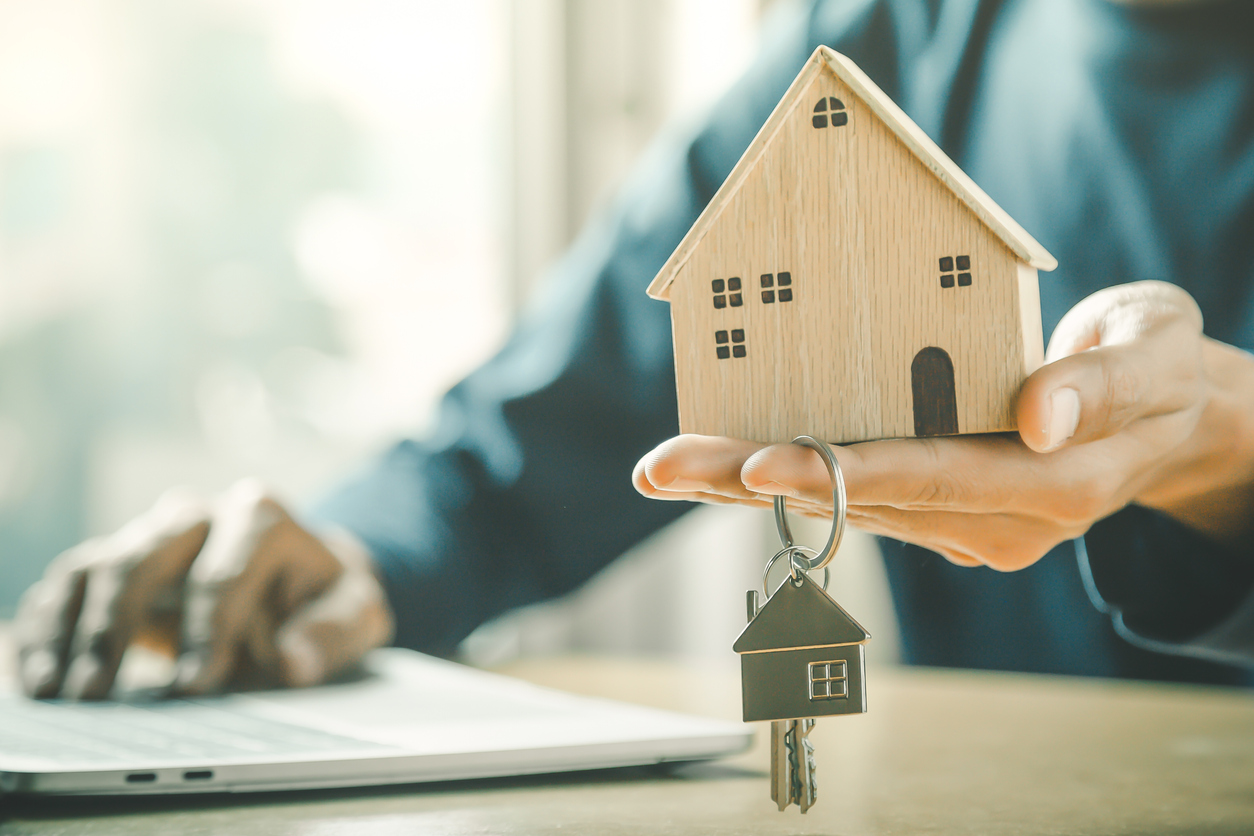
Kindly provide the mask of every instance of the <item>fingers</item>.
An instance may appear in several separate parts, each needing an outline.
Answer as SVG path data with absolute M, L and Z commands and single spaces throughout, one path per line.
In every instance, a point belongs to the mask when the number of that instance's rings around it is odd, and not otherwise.
M 110 695 L 125 651 L 140 636 L 172 653 L 180 604 L 179 589 L 208 532 L 202 503 L 189 497 L 166 496 L 148 513 L 136 519 L 102 543 L 104 553 L 87 571 L 84 599 L 74 633 L 62 694 L 68 699 L 104 699 Z
M 1058 542 L 1084 530 L 1067 526 L 1068 511 L 1056 519 L 1017 493 L 1015 486 L 1026 482 L 1041 459 L 1009 436 L 875 442 L 834 449 L 847 482 L 849 523 L 861 529 L 932 549 L 962 566 L 986 565 L 1002 571 L 1018 570 L 1036 561 Z M 682 435 L 659 447 L 637 467 L 637 485 L 644 481 L 646 496 L 673 495 L 708 501 L 727 498 L 722 494 L 752 496 L 757 504 L 767 505 L 766 496 L 782 494 L 790 497 L 789 509 L 799 513 L 831 517 L 831 483 L 821 457 L 811 449 L 791 444 L 765 446 L 731 439 Z M 684 488 L 674 492 L 656 487 L 649 479 L 656 473 L 662 482 Z M 706 491 L 691 490 L 694 481 L 709 487 Z M 696 480 L 677 475 L 695 472 Z M 1015 509 L 1027 505 L 1027 514 Z
M 323 594 L 343 574 L 343 567 L 322 542 L 299 526 L 254 480 L 246 480 L 229 490 L 215 507 L 210 535 L 187 577 L 183 626 L 183 651 L 178 667 L 177 691 L 198 694 L 218 692 L 233 684 L 267 685 L 276 683 L 282 662 L 274 633 L 303 604 Z
M 42 699 L 57 696 L 62 686 L 69 655 L 70 646 L 85 593 L 87 576 L 82 567 L 88 556 L 98 546 L 96 542 L 88 541 L 59 557 L 49 568 L 44 578 L 27 590 L 18 605 L 14 627 L 18 650 L 18 673 L 24 692 L 30 696 Z
M 1159 281 L 1143 281 L 1108 287 L 1087 297 L 1070 310 L 1060 321 L 1053 334 L 1046 355 L 1046 362 L 1050 363 L 1091 348 L 1131 343 L 1163 322 L 1180 320 L 1197 333 L 1202 332 L 1202 315 L 1196 303 L 1186 291 L 1175 285 Z
M 146 631 L 155 642 L 156 626 L 165 625 L 167 647 L 171 644 L 178 599 L 177 590 L 206 533 L 203 506 L 187 494 L 172 493 L 162 497 L 152 509 L 110 536 L 92 539 L 64 553 L 49 566 L 44 578 L 25 595 L 16 624 L 23 684 L 28 693 L 40 697 L 62 696 L 73 699 L 100 699 L 109 695 L 123 654 L 136 635 Z
M 19 673 L 26 692 L 39 697 L 106 698 L 114 688 L 122 661 L 133 646 L 172 657 L 180 650 L 175 689 L 193 693 L 214 692 L 228 686 L 318 682 L 355 664 L 367 650 L 389 640 L 392 628 L 391 614 L 364 550 L 338 546 L 345 556 L 336 557 L 321 540 L 302 528 L 254 482 L 242 482 L 226 494 L 210 514 L 203 504 L 185 497 L 165 497 L 152 510 L 109 537 L 89 541 L 61 555 L 23 598 L 15 628 L 19 649 Z
M 890 537 L 936 551 L 955 564 L 966 566 L 984 565 L 1002 572 L 1016 571 L 1033 564 L 1059 543 L 1081 533 L 1058 525 L 1054 521 L 1016 514 L 972 514 L 949 511 L 908 511 L 887 507 L 859 507 L 850 509 L 848 517 L 850 524 L 869 533 Z
M 830 502 L 831 483 L 820 455 L 811 449 L 791 444 L 782 444 L 762 448 L 744 461 L 736 477 L 752 492 L 786 496 L 806 502 Z M 845 479 L 847 492 L 852 485 L 846 467 L 846 462 L 852 463 L 853 455 L 846 450 L 834 448 Z M 849 495 L 851 504 L 854 499 Z
M 277 506 L 267 502 L 264 489 L 256 481 L 246 480 L 238 483 L 220 497 L 213 510 L 210 534 L 186 578 L 181 648 L 176 686 L 179 692 L 197 694 L 219 692 L 235 671 L 248 624 L 265 615 L 257 588 L 240 588 L 238 580 L 266 534 L 284 516 Z
M 851 520 L 861 527 L 932 548 L 964 566 L 976 561 L 1004 570 L 1028 566 L 1061 540 L 1082 533 L 1089 525 L 1131 501 L 1162 468 L 1163 452 L 1188 442 L 1208 402 L 1201 315 L 1189 295 L 1172 284 L 1145 282 L 1106 290 L 1087 299 L 1066 316 L 1051 340 L 1050 361 L 1024 383 L 1016 405 L 1019 434 L 876 441 L 835 449 L 845 479 Z M 790 444 L 764 445 L 739 440 L 688 435 L 669 440 L 640 461 L 633 476 L 638 490 L 649 497 L 761 505 L 772 495 L 790 496 L 790 506 L 802 513 L 830 514 L 830 483 L 821 458 L 811 450 Z
M 167 494 L 146 514 L 129 523 L 102 543 L 104 553 L 89 567 L 81 611 L 75 629 L 62 695 L 70 699 L 104 699 L 110 695 L 124 653 L 138 634 L 149 633 L 151 642 L 158 643 L 152 628 L 160 624 L 171 634 L 163 639 L 168 651 L 175 640 L 172 628 L 177 621 L 180 604 L 178 592 L 190 566 L 205 540 L 208 530 L 203 503 L 185 494 Z
M 1201 316 L 1191 296 L 1176 286 L 1160 282 L 1141 282 L 1107 289 L 1085 299 L 1063 318 L 1052 337 L 1047 357 L 1050 362 L 1031 376 L 1022 388 L 1016 406 L 1019 431 L 1024 442 L 1033 450 L 1047 452 L 1112 436 L 1137 420 L 1185 409 L 1201 400 Z
M 797 445 L 767 445 L 736 439 L 688 434 L 669 439 L 638 462 L 633 473 L 633 484 L 646 497 L 665 500 L 697 501 L 709 504 L 734 504 L 771 508 L 775 494 L 799 499 L 792 507 L 799 513 L 831 517 L 830 482 L 819 454 Z M 761 469 L 763 461 L 772 466 Z
M 69 699 L 102 699 L 107 696 L 131 633 L 133 614 L 115 606 L 126 581 L 125 573 L 111 567 L 97 567 L 88 573 L 83 602 L 72 642 L 61 695 Z
M 952 506 L 991 512 L 1013 510 L 1026 502 L 1020 487 L 1049 478 L 1039 457 L 1010 436 L 986 435 L 939 439 L 908 439 L 871 442 L 834 448 L 844 476 L 849 504 L 917 509 Z M 799 511 L 808 507 L 830 516 L 831 483 L 821 457 L 812 450 L 794 444 L 764 445 L 732 439 L 689 435 L 675 438 L 658 447 L 637 466 L 637 487 L 647 496 L 717 501 L 719 497 L 745 504 L 769 504 L 768 497 L 781 494 L 795 499 Z M 652 482 L 655 473 L 663 484 L 682 484 L 683 490 L 673 491 Z M 696 474 L 692 480 L 708 486 L 708 490 L 691 490 L 687 474 Z
M 633 471 L 633 483 L 642 494 L 659 498 L 676 498 L 679 493 L 686 498 L 712 496 L 749 500 L 756 498 L 739 479 L 739 470 L 747 458 L 766 445 L 731 438 L 685 434 L 664 442 L 640 460 Z
M 276 641 L 279 652 L 281 681 L 289 687 L 302 687 L 321 683 L 338 676 L 358 665 L 367 652 L 390 641 L 393 629 L 393 617 L 380 584 L 374 573 L 368 553 L 357 540 L 346 532 L 332 532 L 321 538 L 344 566 L 342 574 L 325 592 L 299 609 L 279 630 Z

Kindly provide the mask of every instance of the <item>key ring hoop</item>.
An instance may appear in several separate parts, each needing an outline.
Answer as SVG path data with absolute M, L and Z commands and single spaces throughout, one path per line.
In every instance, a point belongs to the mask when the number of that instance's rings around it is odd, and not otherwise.
M 811 549 L 804 550 L 816 555 L 811 559 L 800 555 L 801 548 L 795 543 L 786 514 L 786 497 L 779 495 L 774 498 L 774 512 L 777 529 L 784 548 L 779 554 L 794 548 L 793 561 L 802 571 L 811 571 L 828 566 L 838 549 L 844 533 L 847 511 L 847 499 L 843 477 L 840 466 L 832 449 L 827 443 L 809 436 L 802 435 L 793 439 L 792 443 L 813 449 L 820 454 L 827 468 L 832 485 L 833 514 L 831 531 L 822 551 L 817 553 Z
M 768 582 L 769 574 L 775 563 L 786 554 L 790 556 L 789 577 L 794 584 L 800 585 L 800 573 L 812 571 L 804 568 L 802 562 L 809 563 L 817 558 L 817 552 L 807 547 L 795 545 L 791 545 L 783 548 L 769 559 L 763 571 L 762 580 L 764 594 L 768 597 L 772 594 Z M 826 591 L 830 580 L 830 568 L 823 566 L 824 575 L 821 588 Z M 803 555 L 807 552 L 815 557 L 808 558 Z

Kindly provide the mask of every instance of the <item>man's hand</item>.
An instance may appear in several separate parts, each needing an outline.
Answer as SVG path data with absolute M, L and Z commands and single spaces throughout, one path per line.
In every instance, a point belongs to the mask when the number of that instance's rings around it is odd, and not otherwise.
M 1159 509 L 1221 542 L 1243 542 L 1254 529 L 1254 358 L 1204 336 L 1199 308 L 1184 290 L 1158 281 L 1110 287 L 1084 300 L 1063 318 L 1052 337 L 1046 364 L 1026 381 L 1017 400 L 1018 435 L 991 435 L 867 442 L 836 449 L 850 498 L 849 521 L 859 528 L 933 549 L 957 564 L 1017 571 L 1033 563 L 1059 542 L 1082 535 L 1093 523 L 1132 502 Z M 642 494 L 654 498 L 766 506 L 780 493 L 803 514 L 830 515 L 830 480 L 817 453 L 791 444 L 769 446 L 727 438 L 680 436 L 664 443 L 637 463 L 633 483 Z
M 238 483 L 211 506 L 185 494 L 167 494 L 149 511 L 111 536 L 89 540 L 60 555 L 20 601 L 15 626 L 21 683 L 30 696 L 99 699 L 109 697 L 126 650 L 137 647 L 177 658 L 175 692 L 200 695 L 235 687 L 305 686 L 318 683 L 351 669 L 369 650 L 390 640 L 393 619 L 367 553 L 350 536 L 331 534 L 321 538 L 304 529 L 253 481 Z

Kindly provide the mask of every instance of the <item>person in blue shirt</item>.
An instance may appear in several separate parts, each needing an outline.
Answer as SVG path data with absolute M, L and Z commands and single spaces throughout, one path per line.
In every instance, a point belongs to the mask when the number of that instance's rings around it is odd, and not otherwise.
M 819 512 L 827 478 L 817 458 L 802 448 L 673 435 L 677 423 L 668 308 L 643 290 L 716 190 L 811 52 L 823 43 L 851 57 L 990 195 L 1059 259 L 1060 268 L 1040 281 L 1050 363 L 1030 378 L 1018 400 L 1019 435 L 874 442 L 840 449 L 855 523 L 881 536 L 908 663 L 1249 685 L 1254 646 L 1254 360 L 1245 352 L 1254 342 L 1254 7 L 1243 0 L 1120 2 L 1109 0 L 816 0 L 775 25 L 757 62 L 696 130 L 668 132 L 654 144 L 613 206 L 581 234 L 503 350 L 447 393 L 431 437 L 401 442 L 327 497 L 301 524 L 250 482 L 211 503 L 172 495 L 115 535 L 84 543 L 57 559 L 23 600 L 16 623 L 23 684 L 34 696 L 105 697 L 127 646 L 147 643 L 180 654 L 177 688 L 195 693 L 258 683 L 311 684 L 341 673 L 382 642 L 447 654 L 477 625 L 511 608 L 565 593 L 692 505 L 659 498 L 766 505 L 779 492 Z

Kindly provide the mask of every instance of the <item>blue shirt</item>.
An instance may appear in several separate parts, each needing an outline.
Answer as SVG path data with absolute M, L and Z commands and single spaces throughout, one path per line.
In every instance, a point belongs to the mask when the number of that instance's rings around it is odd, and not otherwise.
M 473 628 L 498 613 L 573 589 L 622 552 L 687 510 L 683 504 L 646 501 L 629 484 L 633 463 L 677 428 L 668 306 L 646 298 L 643 290 L 702 210 L 817 44 L 825 44 L 851 57 L 1000 204 L 1060 260 L 1059 270 L 1041 277 L 1042 310 L 1046 335 L 1073 304 L 1102 286 L 1150 278 L 1175 281 L 1198 299 L 1211 337 L 1248 349 L 1254 336 L 1254 5 L 1238 0 L 1139 9 L 1094 0 L 829 0 L 809 4 L 802 15 L 774 21 L 761 57 L 734 89 L 694 129 L 672 129 L 654 144 L 613 207 L 583 232 L 501 352 L 447 393 L 433 437 L 402 442 L 327 499 L 314 516 L 354 531 L 376 553 L 398 621 L 397 643 L 437 653 L 450 652 Z M 1216 661 L 1254 664 L 1254 559 L 1219 546 L 1160 515 L 1133 506 L 1097 524 L 1082 541 L 1062 545 L 1030 568 L 1014 574 L 958 568 L 919 547 L 883 543 L 907 661 L 923 664 L 1228 683 L 1246 683 L 1246 670 Z

